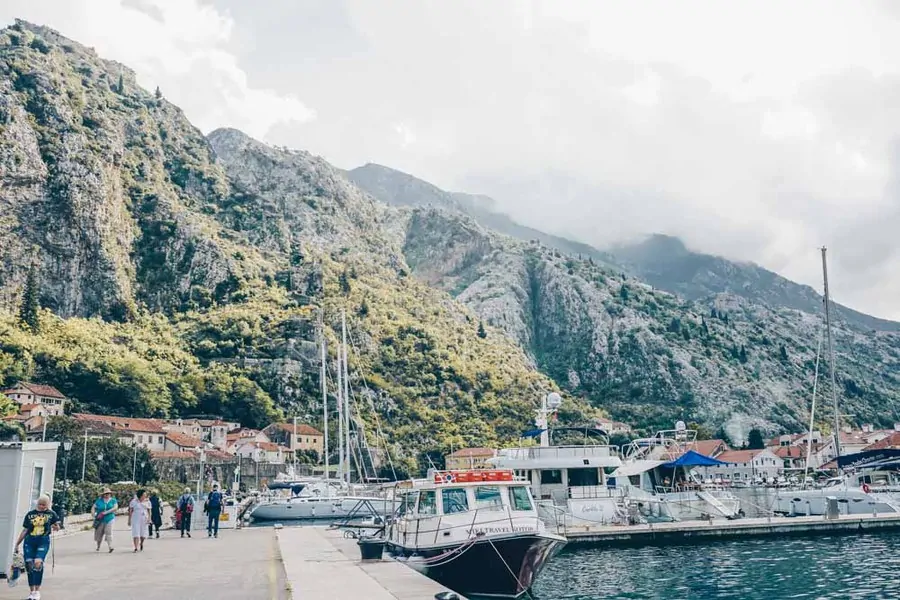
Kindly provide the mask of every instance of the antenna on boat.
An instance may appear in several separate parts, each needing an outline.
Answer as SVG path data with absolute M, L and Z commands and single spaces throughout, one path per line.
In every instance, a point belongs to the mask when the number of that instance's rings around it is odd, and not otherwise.
M 823 271 L 826 332 L 827 341 L 829 353 L 829 365 L 834 416 L 834 439 L 835 455 L 836 461 L 840 456 L 840 417 L 835 379 L 834 352 L 831 332 L 830 311 L 830 299 L 828 281 L 826 253 L 826 247 L 822 246 L 821 250 Z
M 324 327 L 324 319 L 323 312 L 320 311 L 319 318 L 319 328 L 321 351 L 321 386 L 323 405 L 323 443 L 324 465 L 324 476 L 326 483 L 329 478 L 329 454 L 328 431 L 328 407 L 327 384 L 327 365 L 326 342 Z

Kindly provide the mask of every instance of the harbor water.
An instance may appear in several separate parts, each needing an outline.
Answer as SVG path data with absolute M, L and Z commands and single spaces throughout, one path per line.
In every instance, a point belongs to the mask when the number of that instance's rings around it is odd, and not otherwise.
M 536 583 L 533 592 L 533 600 L 666 599 L 738 599 L 747 600 L 802 599 L 867 599 L 900 598 L 900 534 L 885 532 L 878 534 L 745 539 L 699 544 L 607 549 L 577 548 L 567 550 L 550 562 Z

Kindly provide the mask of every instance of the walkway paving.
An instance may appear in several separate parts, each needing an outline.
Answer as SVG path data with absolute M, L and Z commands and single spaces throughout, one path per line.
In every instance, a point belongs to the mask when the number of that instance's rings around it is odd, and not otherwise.
M 357 600 L 431 600 L 437 593 L 449 591 L 425 576 L 398 562 L 388 559 L 380 561 L 361 561 L 356 541 L 344 538 L 341 532 L 320 527 L 291 527 L 278 530 L 278 537 L 285 568 L 294 598 L 300 599 Z
M 100 553 L 95 552 L 91 531 L 57 538 L 55 542 L 56 567 L 52 570 L 49 557 L 42 590 L 43 600 L 95 600 L 99 598 L 121 598 L 145 600 L 210 600 L 287 600 L 288 595 L 274 530 L 267 528 L 247 528 L 240 530 L 221 530 L 218 539 L 209 539 L 204 532 L 195 532 L 193 539 L 181 539 L 176 531 L 162 530 L 160 539 L 147 539 L 143 553 L 133 553 L 127 519 L 119 517 L 114 532 L 115 553 L 108 555 L 104 545 Z M 5 581 L 0 582 L 0 600 L 19 600 L 28 597 L 27 581 L 23 575 L 17 588 L 8 588 Z

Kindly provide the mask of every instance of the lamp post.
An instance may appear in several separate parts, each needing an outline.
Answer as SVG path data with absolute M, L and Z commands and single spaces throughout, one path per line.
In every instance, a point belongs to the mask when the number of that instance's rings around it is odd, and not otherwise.
M 63 443 L 63 447 L 65 455 L 64 462 L 63 500 L 60 510 L 60 528 L 64 528 L 64 522 L 67 510 L 67 506 L 68 468 L 69 456 L 73 445 L 72 441 L 67 439 Z
M 102 480 L 101 469 L 103 458 L 104 456 L 102 452 L 101 452 L 97 454 L 98 468 L 98 483 L 102 483 Z
M 140 465 L 141 467 L 141 483 L 142 485 L 145 481 L 144 474 L 144 470 L 146 463 L 146 461 L 141 461 Z

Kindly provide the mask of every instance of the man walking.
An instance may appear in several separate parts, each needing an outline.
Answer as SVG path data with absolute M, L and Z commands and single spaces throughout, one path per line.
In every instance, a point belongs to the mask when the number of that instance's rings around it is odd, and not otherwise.
M 209 495 L 206 504 L 206 510 L 208 517 L 208 537 L 218 537 L 219 521 L 223 504 L 223 498 L 222 494 L 218 489 L 218 485 L 214 483 L 212 492 Z
M 96 546 L 96 551 L 99 552 L 101 546 L 101 542 L 105 539 L 110 554 L 114 551 L 112 540 L 114 526 L 115 516 L 118 506 L 117 501 L 110 488 L 107 487 L 102 490 L 102 494 L 95 502 L 92 508 L 92 512 L 94 517 L 94 539 Z
M 184 538 L 186 534 L 189 539 L 191 536 L 191 517 L 194 505 L 194 500 L 190 493 L 190 488 L 185 488 L 183 494 L 177 502 L 176 509 L 180 518 L 180 527 L 181 537 Z

